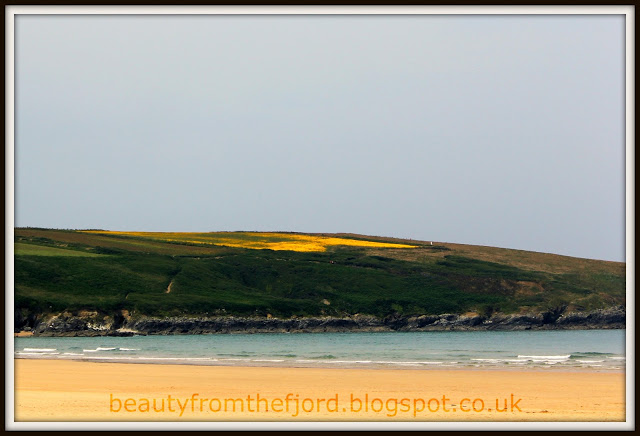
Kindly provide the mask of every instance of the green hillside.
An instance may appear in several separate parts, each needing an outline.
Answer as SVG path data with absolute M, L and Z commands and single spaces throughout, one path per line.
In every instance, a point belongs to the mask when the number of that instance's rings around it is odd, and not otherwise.
M 562 307 L 572 311 L 601 309 L 625 303 L 625 264 L 498 248 L 351 235 L 323 235 L 227 233 L 198 234 L 200 239 L 163 238 L 161 234 L 126 234 L 34 229 L 15 229 L 15 306 L 24 313 L 45 314 L 66 311 L 92 310 L 109 314 L 125 309 L 134 314 L 160 316 L 187 315 L 270 315 L 279 317 L 366 314 L 378 316 L 476 312 L 480 314 L 536 312 Z M 327 245 L 324 251 L 297 251 L 248 248 L 219 245 L 232 236 L 252 243 L 291 238 L 345 238 L 351 241 L 366 241 L 410 245 L 411 247 L 339 245 Z

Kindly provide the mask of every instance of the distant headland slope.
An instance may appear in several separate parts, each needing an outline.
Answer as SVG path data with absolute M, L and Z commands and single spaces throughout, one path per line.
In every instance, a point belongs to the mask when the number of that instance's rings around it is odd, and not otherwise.
M 54 230 L 35 228 L 15 228 L 15 331 L 70 335 L 252 331 L 345 331 L 531 328 L 623 328 L 625 319 L 625 263 L 594 260 L 501 248 L 345 234 L 312 234 L 269 232 L 170 233 Z

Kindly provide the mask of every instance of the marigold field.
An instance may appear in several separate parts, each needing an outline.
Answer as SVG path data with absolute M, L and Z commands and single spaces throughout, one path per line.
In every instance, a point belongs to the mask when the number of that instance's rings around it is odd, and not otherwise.
M 283 251 L 314 252 L 325 252 L 329 246 L 344 246 L 378 248 L 416 248 L 412 245 L 369 241 L 345 238 L 319 236 L 287 233 L 221 232 L 204 233 L 182 232 L 137 232 L 115 231 L 85 231 L 89 233 L 147 238 L 158 241 L 211 245 L 219 245 L 233 247 L 255 249 L 267 249 Z

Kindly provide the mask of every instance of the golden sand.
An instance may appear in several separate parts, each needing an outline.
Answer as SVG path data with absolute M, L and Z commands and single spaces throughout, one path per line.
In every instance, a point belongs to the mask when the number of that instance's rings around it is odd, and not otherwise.
M 425 370 L 241 367 L 107 363 L 50 360 L 15 359 L 15 421 L 263 421 L 267 420 L 288 421 L 365 421 L 378 420 L 413 421 L 625 421 L 625 378 L 624 373 L 545 370 Z

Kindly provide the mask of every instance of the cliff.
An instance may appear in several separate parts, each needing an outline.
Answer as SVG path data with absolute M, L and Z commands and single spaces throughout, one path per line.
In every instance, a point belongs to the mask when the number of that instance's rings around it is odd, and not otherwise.
M 41 318 L 25 316 L 17 311 L 15 331 L 32 332 L 34 336 L 122 336 L 145 335 L 256 333 L 365 332 L 454 331 L 490 331 L 588 329 L 625 329 L 626 313 L 623 305 L 603 310 L 569 313 L 554 311 L 532 314 L 507 315 L 498 313 L 488 317 L 477 315 L 470 316 L 450 314 L 414 316 L 388 316 L 384 318 L 356 315 L 348 317 L 308 317 L 283 319 L 263 317 L 218 316 L 214 317 L 169 317 L 163 318 L 143 316 L 131 317 L 125 312 L 110 316 L 93 312 L 80 314 L 62 313 Z

